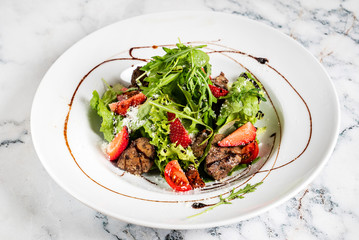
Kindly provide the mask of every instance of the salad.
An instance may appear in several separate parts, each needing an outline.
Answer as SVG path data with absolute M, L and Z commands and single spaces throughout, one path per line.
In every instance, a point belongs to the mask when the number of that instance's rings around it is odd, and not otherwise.
M 209 56 L 201 49 L 206 46 L 191 46 L 178 43 L 174 49 L 163 47 L 165 54 L 161 56 L 154 56 L 152 60 L 142 67 L 137 67 L 133 72 L 130 86 L 123 86 L 119 84 L 111 86 L 104 81 L 107 87 L 106 91 L 101 97 L 95 89 L 90 104 L 102 119 L 100 130 L 108 144 L 105 151 L 109 160 L 114 162 L 118 167 L 130 173 L 137 175 L 151 171 L 156 171 L 163 176 L 171 188 L 177 191 L 186 191 L 196 188 L 201 188 L 205 186 L 205 182 L 212 180 L 222 180 L 236 170 L 247 167 L 258 159 L 259 150 L 257 137 L 257 129 L 254 125 L 263 115 L 259 108 L 261 101 L 266 101 L 261 84 L 248 72 L 241 73 L 231 85 L 223 72 L 218 77 L 211 77 L 211 66 L 209 62 Z

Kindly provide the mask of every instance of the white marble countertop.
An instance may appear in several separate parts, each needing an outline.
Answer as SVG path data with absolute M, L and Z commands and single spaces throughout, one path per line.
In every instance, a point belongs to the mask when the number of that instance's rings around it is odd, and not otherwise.
M 359 231 L 359 206 L 357 202 L 359 195 L 359 70 L 359 2 L 355 0 L 308 1 L 282 0 L 259 1 L 219 0 L 203 0 L 199 1 L 187 0 L 176 1 L 146 0 L 135 1 L 127 0 L 112 0 L 106 1 L 84 0 L 65 1 L 57 0 L 49 1 L 1 0 L 0 5 L 0 186 L 0 239 L 202 239 L 358 239 Z M 170 10 L 201 10 L 216 11 L 242 15 L 273 27 L 292 37 L 308 49 L 324 66 L 330 75 L 335 86 L 340 100 L 341 112 L 340 136 L 332 156 L 323 170 L 312 183 L 294 197 L 280 206 L 254 218 L 231 225 L 199 230 L 166 230 L 149 228 L 126 223 L 104 215 L 80 203 L 57 185 L 43 168 L 33 147 L 29 122 L 31 105 L 36 89 L 46 71 L 61 54 L 79 39 L 100 28 L 117 21 L 142 14 Z

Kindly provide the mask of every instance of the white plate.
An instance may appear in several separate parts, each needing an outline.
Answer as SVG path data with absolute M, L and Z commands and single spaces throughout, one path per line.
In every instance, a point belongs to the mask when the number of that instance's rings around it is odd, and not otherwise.
M 328 75 L 316 59 L 293 39 L 265 25 L 238 16 L 209 12 L 171 12 L 140 16 L 119 22 L 94 32 L 77 43 L 64 53 L 47 72 L 38 89 L 32 106 L 31 125 L 33 141 L 40 160 L 53 179 L 68 192 L 87 205 L 99 211 L 128 222 L 152 227 L 176 229 L 201 228 L 233 223 L 252 217 L 282 203 L 294 195 L 310 182 L 321 169 L 331 154 L 337 139 L 339 122 L 339 108 L 338 101 L 334 88 Z M 155 185 L 140 177 L 124 174 L 106 161 L 101 149 L 102 137 L 98 132 L 99 120 L 88 105 L 94 89 L 103 93 L 104 87 L 101 78 L 105 79 L 110 83 L 126 80 L 126 69 L 142 62 L 137 60 L 113 60 L 97 66 L 104 61 L 117 58 L 130 58 L 129 49 L 136 46 L 150 46 L 146 48 L 135 49 L 131 52 L 134 57 L 145 58 L 161 53 L 161 49 L 151 47 L 176 43 L 179 37 L 182 42 L 191 42 L 195 45 L 206 43 L 208 47 L 204 51 L 223 50 L 227 52 L 210 54 L 214 72 L 224 71 L 230 79 L 234 79 L 243 69 L 241 65 L 251 71 L 263 84 L 271 100 L 264 106 L 265 118 L 257 124 L 267 125 L 267 131 L 261 137 L 261 157 L 267 161 L 259 173 L 212 190 L 180 194 L 172 192 L 164 184 Z M 192 202 L 217 203 L 220 195 L 225 194 L 233 188 L 242 188 L 247 181 L 252 184 L 263 181 L 255 192 L 245 195 L 244 199 L 233 200 L 232 204 L 222 205 L 209 212 L 193 218 L 186 218 L 205 209 L 192 209 Z M 265 58 L 269 61 L 262 65 L 255 57 Z M 66 146 L 65 134 L 69 142 Z

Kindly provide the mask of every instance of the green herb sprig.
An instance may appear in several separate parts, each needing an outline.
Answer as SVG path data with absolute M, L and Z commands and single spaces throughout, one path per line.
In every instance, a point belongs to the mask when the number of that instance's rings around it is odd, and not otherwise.
M 238 198 L 241 199 L 243 199 L 245 194 L 255 191 L 259 185 L 260 185 L 264 182 L 260 182 L 253 185 L 249 184 L 248 184 L 243 188 L 237 191 L 233 188 L 229 195 L 230 196 L 224 197 L 221 195 L 219 196 L 220 200 L 219 202 L 209 207 L 205 210 L 197 214 L 192 215 L 187 218 L 192 218 L 203 214 L 223 204 L 233 204 L 229 201 L 231 201 Z

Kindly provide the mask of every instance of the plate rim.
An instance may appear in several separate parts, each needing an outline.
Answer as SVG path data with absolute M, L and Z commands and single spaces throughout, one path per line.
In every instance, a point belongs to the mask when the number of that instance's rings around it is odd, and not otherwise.
M 168 11 L 145 14 L 120 20 L 106 26 L 98 29 L 83 37 L 73 44 L 57 58 L 46 72 L 37 88 L 32 104 L 30 119 L 30 125 L 32 141 L 36 152 L 42 164 L 48 173 L 55 181 L 62 188 L 75 198 L 91 208 L 101 212 L 107 215 L 123 221 L 149 227 L 168 229 L 195 229 L 226 225 L 227 224 L 231 224 L 256 216 L 282 204 L 287 201 L 307 186 L 322 170 L 332 154 L 338 138 L 340 123 L 340 113 L 339 100 L 336 89 L 333 82 L 325 68 L 313 54 L 300 43 L 277 29 L 258 21 L 250 19 L 244 16 L 219 12 L 203 11 Z M 34 107 L 40 94 L 41 88 L 47 75 L 63 56 L 82 42 L 89 37 L 104 29 L 111 28 L 115 25 L 121 22 L 132 21 L 136 19 L 152 17 L 161 15 L 182 14 L 197 14 L 195 13 L 220 15 L 240 19 L 240 21 L 245 21 L 260 25 L 271 31 L 278 33 L 298 46 L 303 51 L 307 53 L 317 64 L 322 72 L 325 73 L 326 79 L 333 92 L 335 106 L 332 107 L 334 115 L 335 128 L 332 132 L 332 137 L 327 149 L 314 171 L 300 184 L 296 187 L 291 189 L 287 194 L 276 201 L 261 208 L 235 218 L 231 218 L 214 223 L 206 223 L 185 224 L 181 225 L 177 224 L 173 224 L 153 223 L 149 221 L 142 221 L 137 219 L 124 216 L 119 216 L 105 210 L 100 210 L 90 205 L 90 203 L 84 199 L 82 199 L 76 192 L 65 186 L 53 173 L 51 169 L 46 163 L 45 158 L 41 152 L 39 143 L 36 139 L 36 132 L 34 124 Z

